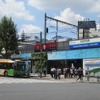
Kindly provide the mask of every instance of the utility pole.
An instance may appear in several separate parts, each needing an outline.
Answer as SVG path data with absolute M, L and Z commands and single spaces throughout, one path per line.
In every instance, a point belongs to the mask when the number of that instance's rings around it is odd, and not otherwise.
M 56 23 L 56 43 L 58 39 L 57 39 L 58 27 L 58 20 Z
M 44 21 L 44 44 L 46 44 L 46 19 L 47 21 L 46 17 L 47 17 L 45 12 Z
M 41 65 L 40 70 L 40 78 L 42 78 L 42 65 L 41 67 L 42 63 L 42 32 L 40 32 L 40 67 Z

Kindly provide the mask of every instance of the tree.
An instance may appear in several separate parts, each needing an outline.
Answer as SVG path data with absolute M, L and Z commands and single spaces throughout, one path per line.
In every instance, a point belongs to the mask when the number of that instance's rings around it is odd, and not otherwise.
M 11 16 L 10 18 L 7 18 L 5 15 L 2 19 L 1 17 L 0 24 L 0 37 L 2 42 L 1 47 L 1 48 L 5 48 L 5 52 L 4 57 L 7 58 L 8 58 L 8 56 L 9 52 L 10 52 L 14 51 L 18 49 L 18 45 L 17 41 L 18 41 L 17 35 L 17 31 L 16 26 L 12 20 Z
M 23 42 L 28 41 L 26 40 L 30 39 L 31 36 L 27 36 L 24 31 L 21 33 L 21 40 L 19 41 Z
M 21 41 L 24 42 L 26 38 L 24 31 L 23 31 L 21 35 Z
M 0 35 L 0 52 L 2 49 L 2 40 Z
M 47 67 L 47 53 L 42 53 L 42 55 L 41 54 L 40 52 L 36 52 L 32 54 L 32 57 L 35 58 L 35 68 L 37 68 L 35 69 L 36 70 L 36 72 L 39 72 L 40 70 L 43 69 L 44 67 Z M 42 56 L 42 57 L 41 57 Z

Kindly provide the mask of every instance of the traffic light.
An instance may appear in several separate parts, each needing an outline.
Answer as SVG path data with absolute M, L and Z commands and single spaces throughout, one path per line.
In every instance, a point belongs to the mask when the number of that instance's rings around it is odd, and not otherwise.
M 46 33 L 48 33 L 48 28 L 46 28 Z

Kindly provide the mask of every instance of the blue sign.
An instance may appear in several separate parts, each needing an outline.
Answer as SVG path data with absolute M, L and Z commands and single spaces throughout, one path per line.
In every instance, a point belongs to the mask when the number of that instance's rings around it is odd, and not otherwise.
M 68 46 L 72 49 L 77 48 L 82 48 L 95 47 L 100 47 L 100 42 L 93 42 L 95 43 L 91 43 L 79 44 L 72 45 Z

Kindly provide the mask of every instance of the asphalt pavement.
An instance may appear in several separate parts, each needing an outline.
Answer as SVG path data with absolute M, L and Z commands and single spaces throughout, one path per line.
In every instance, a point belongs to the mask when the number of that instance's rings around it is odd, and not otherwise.
M 50 78 L 52 77 L 48 74 L 45 78 L 44 75 L 41 79 L 37 74 L 35 74 L 29 78 L 22 78 L 4 77 L 0 77 L 0 100 L 100 100 L 100 84 L 98 84 L 95 78 L 91 78 L 89 82 L 88 82 L 86 77 L 83 78 L 83 81 L 78 80 L 77 82 L 76 79 L 77 78 L 72 78 L 64 79 L 63 75 L 62 75 L 60 80 L 58 79 Z
M 0 100 L 100 100 L 100 84 L 81 83 L 77 82 L 79 83 L 51 83 L 53 84 L 49 83 L 40 83 L 28 84 L 30 83 L 24 84 L 21 83 L 17 84 L 0 84 Z

